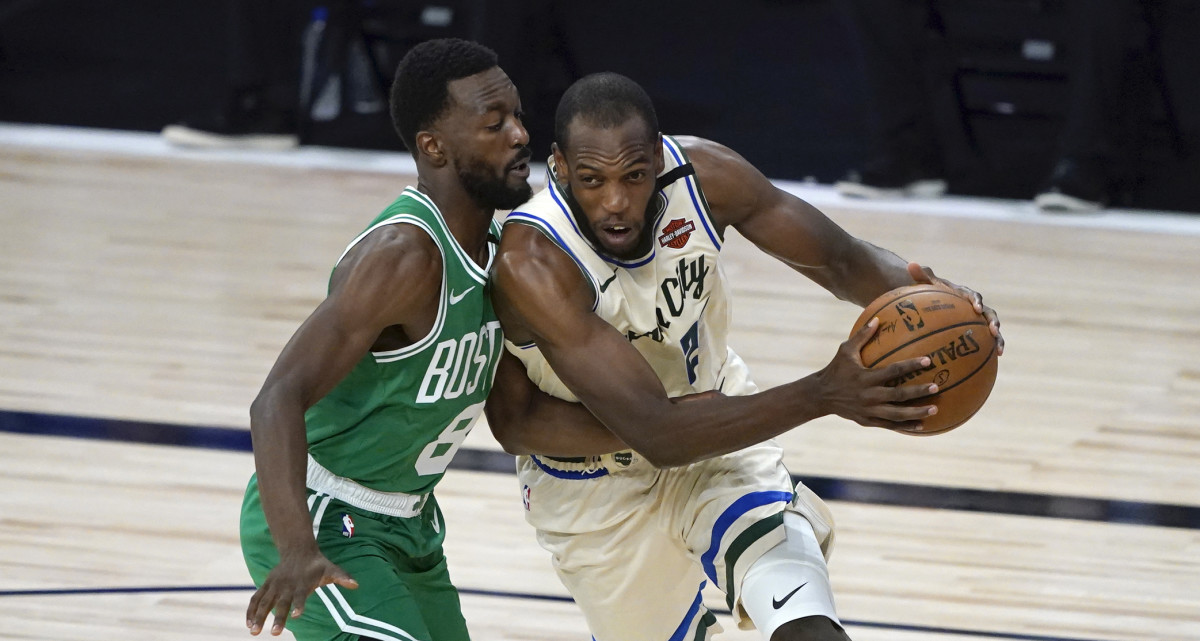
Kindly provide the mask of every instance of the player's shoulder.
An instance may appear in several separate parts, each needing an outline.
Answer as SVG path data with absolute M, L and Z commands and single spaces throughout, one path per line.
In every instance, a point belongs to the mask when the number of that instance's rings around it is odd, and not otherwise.
M 703 167 L 718 166 L 732 162 L 745 162 L 739 154 L 724 144 L 708 139 L 695 136 L 681 135 L 667 137 L 672 141 L 684 152 L 689 162 L 696 166 L 698 171 Z
M 417 225 L 400 221 L 394 224 L 385 224 L 371 231 L 352 248 L 338 265 L 338 270 L 344 270 L 359 278 L 390 278 L 421 279 L 441 272 L 443 265 L 443 253 L 429 231 Z
M 727 214 L 745 209 L 765 182 L 760 172 L 735 150 L 719 142 L 694 136 L 673 136 L 695 170 L 696 177 L 702 188 L 716 222 L 724 224 Z

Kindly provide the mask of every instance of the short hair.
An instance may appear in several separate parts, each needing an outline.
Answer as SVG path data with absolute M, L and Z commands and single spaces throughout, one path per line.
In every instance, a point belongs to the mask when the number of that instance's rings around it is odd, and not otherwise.
M 568 127 L 577 116 L 588 124 L 603 128 L 615 127 L 625 123 L 632 116 L 638 116 L 648 125 L 650 136 L 656 136 L 659 131 L 658 120 L 650 97 L 640 85 L 625 76 L 616 73 L 604 72 L 585 76 L 569 87 L 560 100 L 555 115 L 555 141 L 564 151 L 568 144 Z
M 407 149 L 416 156 L 415 136 L 418 132 L 431 126 L 449 107 L 448 84 L 452 81 L 470 76 L 498 66 L 498 60 L 494 51 L 477 43 L 455 38 L 427 40 L 409 50 L 398 65 L 390 94 L 390 107 L 393 126 Z

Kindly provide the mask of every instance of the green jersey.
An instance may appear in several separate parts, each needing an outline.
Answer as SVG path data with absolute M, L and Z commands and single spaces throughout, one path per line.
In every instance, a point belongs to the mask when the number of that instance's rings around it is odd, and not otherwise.
M 435 203 L 410 186 L 347 247 L 346 253 L 372 231 L 384 225 L 407 224 L 418 226 L 433 238 L 442 255 L 444 266 L 437 319 L 429 334 L 400 349 L 366 354 L 343 381 L 305 413 L 310 455 L 328 471 L 377 491 L 422 494 L 432 491 L 481 413 L 503 348 L 501 329 L 488 295 L 488 274 L 496 252 L 496 242 L 490 242 L 487 266 L 479 267 L 455 241 Z M 499 238 L 499 226 L 492 221 L 492 237 Z

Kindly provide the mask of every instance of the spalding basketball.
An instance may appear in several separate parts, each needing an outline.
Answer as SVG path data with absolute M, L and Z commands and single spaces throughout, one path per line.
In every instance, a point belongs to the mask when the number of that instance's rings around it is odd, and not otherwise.
M 996 341 L 984 317 L 975 311 L 972 302 L 942 286 L 921 284 L 898 288 L 879 297 L 864 309 L 854 325 L 855 332 L 876 316 L 880 319 L 877 332 L 860 352 L 865 367 L 874 369 L 899 361 L 928 355 L 932 363 L 927 367 L 889 382 L 889 386 L 937 383 L 939 391 L 935 394 L 905 402 L 909 406 L 936 405 L 938 412 L 922 421 L 923 431 L 897 430 L 904 433 L 925 436 L 943 433 L 962 425 L 979 410 L 989 396 L 997 375 Z

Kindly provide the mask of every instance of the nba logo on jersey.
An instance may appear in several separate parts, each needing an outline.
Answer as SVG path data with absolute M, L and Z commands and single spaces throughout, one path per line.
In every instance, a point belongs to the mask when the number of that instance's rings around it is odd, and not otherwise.
M 353 537 L 355 526 L 353 521 L 349 514 L 342 514 L 342 535 L 348 538 Z
M 528 485 L 524 485 L 522 491 L 522 499 L 525 511 L 530 511 L 531 494 L 531 490 Z
M 661 246 L 676 249 L 682 249 L 687 243 L 690 238 L 690 235 L 696 228 L 694 221 L 681 219 L 672 219 L 663 229 L 663 233 L 658 238 Z

